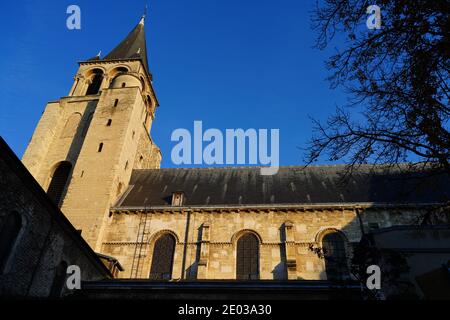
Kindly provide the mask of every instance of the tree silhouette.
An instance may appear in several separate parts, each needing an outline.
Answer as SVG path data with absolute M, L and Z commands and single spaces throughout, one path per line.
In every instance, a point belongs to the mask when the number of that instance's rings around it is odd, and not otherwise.
M 348 175 L 362 163 L 387 164 L 391 166 L 414 159 L 410 166 L 450 172 L 449 94 L 450 48 L 450 0 L 433 1 L 421 0 L 382 0 L 376 1 L 356 0 L 318 0 L 312 17 L 313 27 L 318 33 L 316 48 L 325 49 L 336 35 L 345 38 L 345 48 L 339 49 L 326 63 L 330 73 L 329 80 L 333 88 L 342 87 L 348 94 L 348 102 L 343 106 L 338 106 L 336 112 L 324 122 L 314 120 L 313 136 L 309 142 L 306 160 L 309 165 L 325 154 L 330 161 L 343 160 L 348 164 Z M 381 29 L 368 29 L 366 22 L 369 17 L 367 7 L 376 3 L 381 8 Z

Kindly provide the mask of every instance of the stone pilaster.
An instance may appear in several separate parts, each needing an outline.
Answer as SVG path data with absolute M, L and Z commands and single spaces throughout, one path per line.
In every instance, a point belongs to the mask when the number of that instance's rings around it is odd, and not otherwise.
M 297 266 L 296 259 L 294 229 L 294 224 L 289 221 L 284 223 L 284 228 L 285 238 L 284 245 L 286 261 L 287 276 L 289 280 L 293 279 L 297 279 Z
M 202 224 L 201 239 L 199 239 L 200 247 L 200 256 L 198 264 L 198 269 L 197 278 L 200 279 L 207 279 L 207 272 L 209 256 L 210 234 L 210 223 L 206 222 Z

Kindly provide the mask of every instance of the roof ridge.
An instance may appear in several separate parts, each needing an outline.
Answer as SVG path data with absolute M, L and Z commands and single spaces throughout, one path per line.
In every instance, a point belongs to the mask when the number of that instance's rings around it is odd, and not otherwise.
M 174 167 L 151 169 L 133 169 L 133 171 L 154 171 L 183 170 L 225 170 L 248 169 L 252 169 L 257 170 L 263 168 L 267 168 L 267 166 L 225 166 L 221 167 Z M 311 168 L 338 168 L 347 167 L 349 164 L 325 164 L 323 165 L 289 165 L 277 166 L 281 169 L 294 168 L 302 168 L 306 169 Z M 376 167 L 380 168 L 392 166 L 395 167 L 413 165 L 420 163 L 400 163 L 396 164 L 360 164 L 356 166 L 363 167 Z

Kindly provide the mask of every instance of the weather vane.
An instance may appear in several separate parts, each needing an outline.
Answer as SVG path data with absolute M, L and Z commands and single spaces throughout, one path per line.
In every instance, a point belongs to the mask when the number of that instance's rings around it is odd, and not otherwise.
M 147 15 L 148 7 L 146 3 L 144 10 L 144 12 L 141 18 L 140 24 L 142 24 L 143 26 L 146 17 Z
M 146 17 L 147 15 L 148 10 L 148 6 L 149 5 L 145 4 L 144 13 L 143 17 Z

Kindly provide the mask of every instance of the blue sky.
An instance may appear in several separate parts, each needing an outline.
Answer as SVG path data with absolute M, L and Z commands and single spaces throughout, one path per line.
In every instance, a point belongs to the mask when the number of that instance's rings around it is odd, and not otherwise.
M 163 167 L 172 167 L 170 152 L 175 143 L 170 141 L 171 132 L 178 128 L 192 129 L 194 120 L 202 120 L 204 128 L 217 128 L 223 130 L 230 128 L 280 129 L 280 165 L 295 165 L 303 163 L 303 148 L 311 135 L 312 124 L 308 116 L 324 120 L 334 110 L 336 105 L 345 102 L 345 96 L 340 90 L 332 90 L 326 80 L 328 73 L 323 64 L 333 48 L 323 52 L 313 48 L 316 34 L 310 27 L 310 14 L 315 1 L 282 0 L 276 2 L 263 0 L 153 0 L 149 4 L 149 10 L 146 27 L 150 69 L 154 77 L 154 85 L 160 104 L 152 130 L 152 136 L 163 152 Z M 2 49 L 0 53 L 0 90 L 1 95 L 0 118 L 0 134 L 21 158 L 46 103 L 68 94 L 77 68 L 77 62 L 95 56 L 101 49 L 104 55 L 118 44 L 137 23 L 147 1 L 20 1 L 3 1 L 0 5 L 0 26 L 2 30 Z M 80 6 L 82 15 L 81 30 L 67 30 L 66 25 L 66 9 L 71 3 Z

